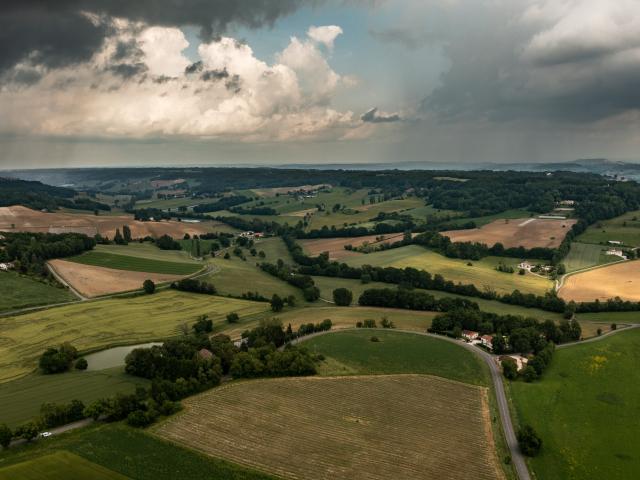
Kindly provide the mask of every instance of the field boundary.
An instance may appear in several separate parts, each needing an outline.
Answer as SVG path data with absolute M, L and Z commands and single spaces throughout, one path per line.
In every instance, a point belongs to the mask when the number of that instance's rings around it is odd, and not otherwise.
M 564 285 L 565 279 L 571 276 L 581 273 L 607 267 L 618 264 L 632 261 L 634 260 L 627 260 L 621 259 L 623 260 L 618 260 L 608 263 L 599 265 L 595 265 L 590 267 L 585 267 L 585 268 L 564 274 L 560 279 L 561 280 L 556 280 L 555 291 L 558 292 Z

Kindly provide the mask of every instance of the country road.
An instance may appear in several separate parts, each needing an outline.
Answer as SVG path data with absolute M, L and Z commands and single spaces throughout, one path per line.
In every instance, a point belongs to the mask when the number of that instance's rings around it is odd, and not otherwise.
M 446 337 L 425 332 L 406 330 L 393 330 L 402 333 L 421 335 L 434 338 L 454 343 L 472 352 L 482 358 L 488 366 L 490 370 L 503 430 L 514 467 L 520 480 L 531 480 L 524 456 L 520 451 L 510 414 L 509 407 L 505 392 L 501 373 L 495 360 L 494 356 L 473 345 Z M 317 336 L 356 329 L 341 329 L 314 333 L 310 335 L 293 340 L 292 344 L 303 342 Z

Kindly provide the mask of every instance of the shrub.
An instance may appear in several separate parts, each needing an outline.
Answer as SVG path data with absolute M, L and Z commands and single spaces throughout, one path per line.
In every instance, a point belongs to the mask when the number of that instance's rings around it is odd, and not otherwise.
M 39 366 L 43 371 L 46 374 L 60 373 L 68 370 L 72 362 L 77 356 L 77 351 L 74 347 L 67 343 L 66 343 L 57 348 L 50 347 L 43 353 L 39 361 Z
M 75 368 L 78 370 L 85 370 L 88 368 L 88 364 L 87 360 L 84 357 L 78 358 L 75 363 Z
M 375 320 L 371 319 L 365 319 L 362 323 L 363 328 L 377 328 L 377 326 Z
M 375 343 L 380 341 L 378 337 L 376 336 L 372 336 L 370 339 L 370 341 Z
M 534 381 L 538 378 L 538 374 L 534 368 L 535 367 L 533 367 L 529 365 L 528 366 L 524 368 L 522 373 L 524 380 L 528 383 L 530 383 Z
M 228 323 L 237 323 L 239 320 L 239 316 L 237 313 L 233 312 L 231 313 L 229 313 L 226 317 Z
M 4 449 L 8 448 L 11 442 L 13 435 L 13 433 L 11 429 L 5 424 L 0 424 L 0 444 Z
M 353 295 L 351 291 L 345 288 L 338 288 L 333 290 L 333 299 L 336 305 L 341 306 L 348 306 L 352 303 Z
M 522 453 L 528 456 L 533 457 L 538 454 L 540 450 L 542 445 L 542 441 L 533 428 L 529 425 L 525 425 L 517 432 L 517 437 L 519 444 Z
M 143 288 L 146 294 L 152 294 L 154 293 L 156 288 L 155 284 L 152 280 L 148 279 L 146 279 L 143 283 Z
M 505 378 L 512 380 L 516 379 L 518 374 L 517 370 L 517 366 L 516 362 L 512 359 L 503 359 L 501 364 Z

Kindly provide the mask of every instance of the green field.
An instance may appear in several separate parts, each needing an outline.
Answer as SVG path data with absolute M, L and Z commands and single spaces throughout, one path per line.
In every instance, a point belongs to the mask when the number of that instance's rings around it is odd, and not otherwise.
M 139 377 L 130 376 L 124 373 L 122 367 L 97 371 L 73 371 L 68 373 L 53 375 L 32 374 L 16 380 L 0 384 L 0 403 L 3 407 L 0 413 L 0 423 L 6 423 L 12 428 L 37 416 L 41 405 L 46 402 L 61 403 L 68 403 L 75 399 L 83 401 L 86 405 L 100 398 L 110 397 L 117 393 L 132 393 L 138 385 L 146 385 L 148 381 Z
M 269 304 L 205 295 L 192 294 L 171 290 L 150 295 L 127 298 L 116 298 L 78 303 L 15 316 L 0 318 L 0 383 L 22 376 L 34 370 L 38 358 L 47 347 L 54 346 L 66 341 L 72 343 L 79 351 L 95 350 L 121 344 L 132 344 L 166 338 L 178 334 L 180 325 L 193 323 L 199 315 L 207 314 L 217 323 L 221 323 L 229 312 L 237 312 L 243 318 L 269 310 Z
M 184 198 L 159 199 L 151 200 L 145 200 L 137 201 L 135 206 L 139 209 L 148 208 L 154 208 L 164 210 L 173 209 L 171 210 L 177 211 L 179 207 L 184 206 L 188 207 L 200 204 L 201 203 L 207 203 L 212 200 L 202 199 L 196 199 L 188 197 Z
M 424 206 L 424 200 L 414 197 L 409 197 L 404 199 L 390 200 L 370 205 L 356 207 L 352 210 L 333 212 L 328 211 L 315 213 L 311 221 L 311 229 L 319 229 L 324 226 L 331 227 L 333 226 L 340 227 L 346 224 L 357 224 L 369 221 L 380 213 L 388 213 L 404 211 Z
M 80 255 L 68 258 L 66 260 L 77 263 L 120 270 L 145 272 L 152 273 L 178 275 L 189 275 L 194 273 L 201 269 L 203 265 L 191 263 L 181 263 L 151 259 L 126 255 L 120 255 L 97 251 L 90 251 Z
M 636 311 L 630 311 L 628 312 L 608 312 L 586 313 L 578 313 L 577 318 L 581 321 L 599 322 L 611 324 L 612 323 L 622 324 L 629 323 L 631 324 L 640 323 L 640 312 Z
M 495 214 L 477 217 L 462 217 L 458 219 L 454 219 L 449 223 L 456 225 L 461 225 L 471 221 L 475 222 L 476 226 L 479 227 L 500 219 L 512 219 L 527 218 L 533 216 L 532 212 L 521 209 L 511 209 Z
M 62 451 L 53 453 L 4 468 L 0 468 L 0 480 L 13 480 L 17 479 L 26 480 L 44 480 L 51 479 L 80 480 L 92 479 L 93 480 L 126 480 L 127 477 L 123 476 L 104 467 L 93 463 L 71 453 Z
M 283 240 L 279 237 L 272 237 L 270 238 L 265 238 L 257 241 L 255 245 L 256 250 L 265 252 L 266 256 L 266 261 L 273 263 L 276 263 L 278 259 L 282 259 L 286 264 L 295 264 Z
M 533 317 L 541 320 L 550 319 L 557 321 L 562 320 L 562 314 L 542 310 L 533 308 L 527 308 L 516 305 L 512 305 L 490 300 L 453 294 L 440 291 L 430 290 L 423 290 L 427 293 L 437 298 L 449 297 L 456 298 L 463 298 L 477 303 L 481 310 L 504 315 L 508 314 L 529 317 Z M 321 297 L 328 300 L 332 300 L 332 293 L 335 288 L 343 287 L 352 291 L 354 298 L 354 304 L 357 304 L 358 298 L 363 291 L 370 288 L 388 288 L 395 289 L 398 285 L 378 282 L 373 282 L 366 284 L 362 284 L 359 280 L 325 277 L 321 277 L 315 276 L 314 281 L 321 291 Z
M 198 261 L 191 258 L 187 252 L 180 250 L 162 250 L 155 246 L 155 244 L 148 242 L 141 243 L 137 242 L 132 242 L 127 245 L 96 245 L 94 252 L 107 253 L 117 255 L 132 256 L 152 260 L 181 263 L 198 263 Z
M 434 375 L 467 383 L 486 386 L 489 382 L 488 372 L 481 359 L 461 346 L 444 340 L 425 336 L 380 329 L 367 329 L 332 333 L 312 338 L 302 344 L 315 353 L 324 354 L 325 360 L 320 367 L 320 374 L 332 376 L 337 375 L 358 375 L 416 373 Z M 375 336 L 381 341 L 375 342 L 370 341 L 371 336 Z
M 345 258 L 345 262 L 353 266 L 370 265 L 374 266 L 403 268 L 408 267 L 429 271 L 432 275 L 440 274 L 448 280 L 469 284 L 473 284 L 480 289 L 489 288 L 499 293 L 511 293 L 515 288 L 525 293 L 531 293 L 542 295 L 554 286 L 550 280 L 530 274 L 521 276 L 516 273 L 510 274 L 496 271 L 495 267 L 501 262 L 516 268 L 519 260 L 514 258 L 496 257 L 486 257 L 478 261 L 470 261 L 446 257 L 417 245 L 410 245 L 403 247 L 364 255 Z M 467 265 L 472 262 L 472 266 Z
M 572 242 L 570 250 L 567 256 L 563 259 L 567 272 L 571 272 L 590 267 L 610 263 L 621 260 L 620 257 L 610 255 L 606 255 L 602 252 L 607 248 L 599 245 L 576 242 Z
M 608 241 L 621 241 L 626 246 L 630 246 L 635 247 L 640 246 L 640 211 L 636 210 L 612 219 L 600 221 L 595 224 L 588 227 L 586 231 L 575 239 L 580 242 L 598 244 L 607 244 Z
M 640 330 L 630 330 L 599 341 L 558 350 L 551 365 L 541 380 L 533 383 L 515 382 L 510 387 L 519 422 L 532 424 L 543 440 L 543 447 L 539 456 L 531 460 L 530 464 L 539 479 L 605 479 L 609 480 L 638 478 L 640 474 L 640 441 L 638 415 L 640 408 Z
M 37 461 L 47 455 L 61 451 L 71 452 L 94 464 L 100 465 L 129 478 L 139 480 L 173 480 L 178 479 L 203 480 L 274 480 L 274 477 L 264 474 L 220 460 L 204 456 L 194 451 L 180 447 L 139 430 L 132 429 L 120 424 L 109 424 L 89 427 L 35 442 L 29 445 L 0 452 L 0 466 L 14 465 L 26 461 Z M 45 478 L 65 479 L 74 477 L 58 476 Z M 86 475 L 81 479 L 103 478 Z M 21 478 L 14 476 L 10 480 Z
M 261 270 L 255 263 L 263 261 L 257 257 L 252 257 L 246 252 L 246 262 L 233 255 L 228 259 L 218 257 L 207 261 L 215 267 L 215 271 L 202 279 L 214 284 L 219 293 L 226 295 L 240 296 L 244 293 L 256 291 L 266 298 L 270 298 L 274 293 L 286 298 L 291 294 L 303 303 L 302 291 Z
M 67 289 L 50 285 L 25 276 L 20 275 L 15 272 L 0 272 L 0 291 L 3 293 L 0 296 L 0 312 L 5 312 L 30 307 L 72 301 L 76 299 Z

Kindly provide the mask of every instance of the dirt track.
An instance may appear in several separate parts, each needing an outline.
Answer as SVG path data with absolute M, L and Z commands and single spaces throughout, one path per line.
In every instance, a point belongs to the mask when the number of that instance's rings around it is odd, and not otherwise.
M 172 281 L 182 278 L 182 276 L 120 270 L 81 264 L 58 259 L 48 261 L 49 263 L 61 277 L 83 296 L 88 298 L 133 290 L 141 288 L 142 284 L 146 279 L 150 279 L 157 283 Z
M 618 296 L 624 300 L 640 301 L 640 261 L 629 261 L 594 269 L 573 275 L 566 276 L 563 284 L 558 293 L 561 298 L 578 302 L 584 301 L 605 300 Z
M 176 238 L 182 238 L 186 232 L 191 235 L 212 232 L 216 222 L 190 223 L 174 221 L 146 222 L 136 221 L 130 216 L 123 215 L 119 216 L 59 213 L 46 213 L 21 206 L 12 206 L 10 207 L 0 207 L 0 231 L 17 231 L 45 233 L 61 233 L 74 232 L 86 234 L 92 236 L 99 232 L 102 236 L 114 237 L 117 227 L 122 231 L 123 224 L 130 227 L 133 238 L 142 238 L 147 236 L 158 237 L 166 234 Z
M 517 247 L 521 246 L 527 248 L 541 247 L 552 248 L 558 247 L 571 227 L 575 224 L 576 220 L 564 220 L 529 218 L 496 220 L 479 228 L 463 230 L 441 231 L 442 236 L 447 236 L 454 242 L 479 242 L 491 246 L 498 242 L 503 244 L 505 248 Z

